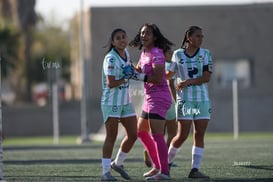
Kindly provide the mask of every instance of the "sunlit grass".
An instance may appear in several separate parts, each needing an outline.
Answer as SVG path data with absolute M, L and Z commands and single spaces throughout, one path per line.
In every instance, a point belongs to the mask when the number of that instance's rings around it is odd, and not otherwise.
M 38 137 L 17 137 L 5 138 L 3 142 L 3 145 L 49 145 L 54 144 L 54 140 L 52 136 L 40 136 Z M 76 144 L 77 140 L 80 137 L 76 136 L 61 136 L 59 142 L 59 144 Z
M 3 144 L 6 145 L 49 145 L 54 144 L 54 140 L 52 136 L 40 136 L 38 137 L 11 137 L 5 138 Z M 249 139 L 266 138 L 272 140 L 273 140 L 273 132 L 241 132 L 239 135 L 239 140 L 242 139 Z M 210 139 L 211 140 L 218 140 L 233 139 L 233 133 L 228 132 L 224 133 L 216 133 L 212 132 L 214 133 L 207 133 L 206 136 L 206 140 Z M 79 140 L 80 136 L 60 136 L 59 143 L 59 144 L 63 145 L 72 144 L 77 144 Z M 190 135 L 188 140 L 192 140 L 192 135 Z M 97 141 L 91 141 L 93 143 Z
M 100 181 L 101 171 L 101 158 L 102 142 L 96 142 L 92 141 L 84 145 L 75 144 L 79 136 L 61 136 L 60 141 L 60 145 L 53 145 L 53 137 L 26 137 L 6 138 L 3 145 L 4 153 L 4 176 L 7 181 L 12 182 L 43 182 L 80 181 L 78 182 Z M 210 181 L 236 182 L 273 181 L 273 133 L 241 133 L 238 140 L 234 140 L 232 133 L 207 133 L 205 150 L 202 163 L 201 170 L 212 178 Z M 183 145 L 179 153 L 176 157 L 175 163 L 179 166 L 171 169 L 171 173 L 172 181 L 184 182 L 188 181 L 193 182 L 197 180 L 191 180 L 187 178 L 191 165 L 192 135 Z M 128 156 L 128 158 L 125 162 L 125 166 L 133 181 L 145 181 L 142 175 L 150 169 L 143 164 L 143 147 L 140 142 L 136 142 Z M 121 142 L 117 140 L 113 153 L 112 158 L 114 158 Z M 115 172 L 111 172 L 119 181 L 125 181 Z

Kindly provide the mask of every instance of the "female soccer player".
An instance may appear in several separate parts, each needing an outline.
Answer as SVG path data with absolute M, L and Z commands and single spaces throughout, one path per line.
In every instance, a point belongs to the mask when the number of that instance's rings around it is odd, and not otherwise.
M 176 95 L 176 91 L 174 82 L 175 80 L 175 76 L 174 76 L 169 80 L 167 80 L 167 83 L 169 87 L 172 97 L 172 102 L 171 106 L 168 110 L 166 114 L 165 135 L 166 133 L 167 135 L 167 145 L 169 149 L 170 143 L 171 141 L 176 134 L 177 130 L 176 113 L 175 109 Z M 171 60 L 173 51 L 169 50 L 165 52 L 165 70 L 167 71 L 169 68 L 171 64 Z M 150 158 L 146 150 L 144 150 L 144 161 L 147 167 L 151 167 L 152 165 Z M 170 165 L 168 166 L 174 167 L 177 165 L 173 162 L 168 164 Z
M 207 86 L 207 82 L 209 82 L 212 72 L 212 61 L 210 51 L 201 47 L 203 37 L 202 28 L 195 26 L 191 26 L 186 32 L 181 48 L 175 51 L 172 58 L 172 65 L 167 76 L 169 79 L 175 72 L 177 77 L 177 102 L 178 106 L 177 109 L 178 131 L 177 135 L 173 139 L 168 152 L 169 162 L 173 161 L 174 158 L 177 153 L 179 148 L 186 140 L 189 134 L 192 123 L 194 127 L 194 131 L 193 135 L 194 141 L 192 149 L 192 168 L 189 174 L 188 178 L 210 178 L 199 171 L 204 149 L 204 137 L 207 126 L 210 119 L 211 111 L 210 103 Z
M 175 83 L 175 77 L 174 75 L 171 79 L 167 80 L 168 85 L 173 99 L 172 100 L 172 104 L 166 114 L 166 122 L 165 131 L 167 134 L 167 145 L 169 149 L 169 147 L 172 139 L 173 139 L 177 132 L 176 114 L 175 109 L 176 96 Z M 165 52 L 165 58 L 166 62 L 165 63 L 165 68 L 167 72 L 171 65 L 171 60 L 173 51 L 169 50 Z
M 136 68 L 137 71 L 131 77 L 132 79 L 144 81 L 144 86 L 145 98 L 142 110 L 142 113 L 138 121 L 138 136 L 152 160 L 154 167 L 152 170 L 144 174 L 147 180 L 158 180 L 162 179 L 166 180 L 170 179 L 169 173 L 167 147 L 164 137 L 164 132 L 166 112 L 171 105 L 171 95 L 167 84 L 165 70 L 165 60 L 164 51 L 169 50 L 172 43 L 162 35 L 158 27 L 154 24 L 143 24 L 140 28 L 138 33 L 129 45 L 133 47 L 137 47 L 142 50 L 141 56 Z M 152 134 L 150 136 L 150 128 Z
M 129 175 L 124 171 L 123 167 L 123 163 L 126 158 L 128 153 L 131 149 L 137 138 L 137 121 L 136 114 L 130 99 L 129 94 L 129 84 L 128 80 L 124 78 L 123 69 L 126 65 L 132 65 L 126 48 L 128 44 L 128 39 L 125 31 L 121 29 L 115 29 L 112 33 L 109 42 L 109 49 L 104 59 L 103 65 L 102 76 L 102 87 L 103 89 L 101 101 L 101 107 L 105 124 L 106 130 L 106 137 L 103 145 L 102 154 L 102 174 L 101 181 L 116 181 L 116 178 L 113 177 L 110 172 L 110 168 L 111 168 L 118 172 L 122 177 L 126 179 L 130 179 Z M 126 131 L 126 135 L 121 144 L 115 160 L 111 163 L 111 158 L 113 149 L 116 139 L 118 131 L 118 124 L 119 122 L 123 125 Z

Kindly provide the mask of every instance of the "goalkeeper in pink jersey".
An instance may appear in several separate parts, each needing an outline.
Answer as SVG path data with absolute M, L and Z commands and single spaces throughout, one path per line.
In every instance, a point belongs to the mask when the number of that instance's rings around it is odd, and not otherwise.
M 130 46 L 142 49 L 142 52 L 138 63 L 133 72 L 129 72 L 124 74 L 130 75 L 130 78 L 137 80 L 144 81 L 144 86 L 145 98 L 141 115 L 138 121 L 138 136 L 153 162 L 153 168 L 143 176 L 148 180 L 166 180 L 170 179 L 168 163 L 168 151 L 164 136 L 165 119 L 167 110 L 170 108 L 172 99 L 171 96 L 166 79 L 165 70 L 165 59 L 164 52 L 171 49 L 169 48 L 174 44 L 171 42 L 162 35 L 158 27 L 154 24 L 143 24 L 140 29 L 134 40 L 130 42 Z

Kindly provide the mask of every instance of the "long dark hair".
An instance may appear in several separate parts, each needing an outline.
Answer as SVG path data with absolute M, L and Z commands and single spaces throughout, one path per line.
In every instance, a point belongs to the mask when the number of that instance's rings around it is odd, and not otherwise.
M 188 41 L 187 37 L 189 37 L 193 35 L 197 30 L 202 30 L 200 27 L 196 26 L 190 26 L 185 33 L 183 41 L 181 45 L 181 48 L 186 48 L 186 43 L 188 43 Z
M 109 47 L 108 48 L 106 53 L 108 53 L 114 46 L 113 47 L 112 42 L 116 33 L 118 32 L 122 32 L 126 34 L 126 31 L 120 28 L 117 28 L 113 30 L 110 37 L 108 42 L 107 45 L 104 46 L 104 48 L 105 48 Z
M 139 50 L 142 49 L 143 45 L 142 46 L 140 35 L 141 37 L 141 29 L 146 26 L 147 27 L 151 28 L 152 30 L 153 35 L 157 38 L 156 39 L 154 43 L 154 46 L 162 49 L 164 53 L 169 50 L 171 50 L 171 46 L 175 45 L 174 44 L 166 38 L 163 35 L 160 31 L 158 27 L 154 24 L 144 23 L 140 28 L 137 34 L 133 40 L 129 43 L 129 46 L 133 47 L 137 47 Z

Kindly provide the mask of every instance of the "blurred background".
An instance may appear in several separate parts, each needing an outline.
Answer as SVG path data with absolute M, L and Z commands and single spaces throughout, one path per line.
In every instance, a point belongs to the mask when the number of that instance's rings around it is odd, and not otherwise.
M 103 123 L 100 108 L 101 84 L 101 67 L 106 50 L 104 47 L 107 43 L 113 28 L 122 28 L 126 30 L 130 40 L 136 35 L 140 26 L 146 22 L 157 24 L 163 34 L 175 44 L 174 49 L 179 48 L 188 27 L 192 25 L 200 26 L 203 30 L 204 38 L 203 47 L 210 49 L 214 63 L 214 72 L 209 87 L 212 106 L 212 118 L 208 127 L 208 132 L 233 132 L 233 104 L 232 81 L 236 80 L 238 84 L 238 119 L 240 132 L 273 132 L 273 126 L 273 59 L 271 55 L 273 44 L 273 25 L 272 21 L 273 13 L 273 1 L 245 0 L 238 1 L 224 0 L 220 2 L 216 1 L 193 0 L 189 2 L 178 0 L 164 1 L 160 0 L 147 2 L 143 0 L 136 2 L 102 0 L 98 1 L 93 0 L 0 0 L 0 51 L 1 69 L 2 123 L 5 137 L 66 135 L 80 136 L 83 140 L 97 134 L 103 134 Z M 143 97 L 142 84 L 131 81 L 131 93 L 137 112 L 140 112 Z M 139 50 L 129 49 L 133 63 L 138 63 Z

